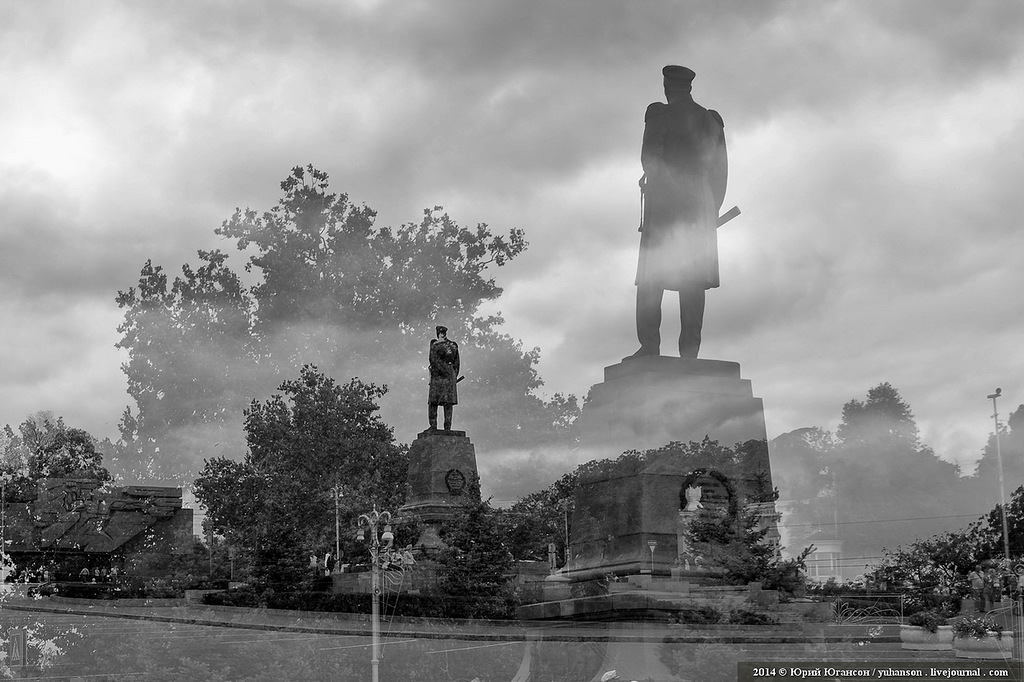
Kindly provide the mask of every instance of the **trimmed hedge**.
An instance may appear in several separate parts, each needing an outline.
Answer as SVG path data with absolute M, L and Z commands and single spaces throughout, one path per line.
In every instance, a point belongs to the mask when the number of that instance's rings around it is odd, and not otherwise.
M 368 594 L 335 594 L 310 591 L 281 592 L 245 587 L 203 595 L 203 604 L 215 605 L 325 612 L 370 614 L 372 610 L 372 597 Z M 450 596 L 401 594 L 383 596 L 381 602 L 381 611 L 389 616 L 443 618 L 471 618 L 495 620 L 508 620 L 515 619 L 516 600 L 512 599 L 494 599 L 466 598 Z

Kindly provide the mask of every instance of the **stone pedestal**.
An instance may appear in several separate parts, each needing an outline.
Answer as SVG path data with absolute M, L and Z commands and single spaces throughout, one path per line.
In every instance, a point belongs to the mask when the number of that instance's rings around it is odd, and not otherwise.
M 415 514 L 424 524 L 425 528 L 416 545 L 417 552 L 420 556 L 433 554 L 445 546 L 439 536 L 440 527 L 452 514 L 461 501 L 462 496 L 479 490 L 472 485 L 478 476 L 474 447 L 465 431 L 429 429 L 420 433 L 410 447 L 408 476 L 409 492 L 406 503 L 399 512 Z
M 613 458 L 630 449 L 643 450 L 659 447 L 671 441 L 700 441 L 706 436 L 726 446 L 753 439 L 766 440 L 766 432 L 762 400 L 753 396 L 750 380 L 741 378 L 739 364 L 734 362 L 661 356 L 647 356 L 629 360 L 605 368 L 605 381 L 592 387 L 580 419 L 581 447 L 590 459 Z
M 680 511 L 686 505 L 685 492 L 688 487 L 702 486 L 705 507 L 717 506 L 734 515 L 750 503 L 761 502 L 772 487 L 762 400 L 753 396 L 750 381 L 741 378 L 739 363 L 649 355 L 605 368 L 605 381 L 592 388 L 580 419 L 581 449 L 586 460 L 614 460 L 627 451 L 656 450 L 674 441 L 686 444 L 711 439 L 728 448 L 741 444 L 742 466 L 717 460 L 713 447 L 697 458 L 666 449 L 642 462 L 593 466 L 582 475 L 577 486 L 570 571 L 577 580 L 610 572 L 621 575 L 648 570 L 667 576 L 687 549 L 681 546 Z M 774 523 L 773 504 L 767 503 L 763 515 L 768 523 Z

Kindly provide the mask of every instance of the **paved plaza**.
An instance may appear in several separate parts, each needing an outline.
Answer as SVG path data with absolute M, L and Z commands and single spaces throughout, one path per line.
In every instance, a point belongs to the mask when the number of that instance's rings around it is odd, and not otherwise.
M 28 629 L 30 646 L 28 669 L 15 669 L 16 676 L 55 680 L 267 680 L 369 680 L 370 630 L 368 617 L 351 614 L 323 614 L 181 604 L 155 600 L 149 605 L 53 598 L 31 599 L 16 596 L 5 601 L 0 609 L 0 630 Z M 663 626 L 654 636 L 648 627 L 622 625 L 610 629 L 604 624 L 531 624 L 469 621 L 443 622 L 421 619 L 399 619 L 384 624 L 381 680 L 492 682 L 513 680 L 528 648 L 532 647 L 535 670 L 542 670 L 554 680 L 588 680 L 610 647 L 635 647 L 692 673 L 693 680 L 735 680 L 737 662 L 809 661 L 818 663 L 928 661 L 956 663 L 952 652 L 913 652 L 901 650 L 896 625 L 789 624 L 771 627 L 739 626 Z

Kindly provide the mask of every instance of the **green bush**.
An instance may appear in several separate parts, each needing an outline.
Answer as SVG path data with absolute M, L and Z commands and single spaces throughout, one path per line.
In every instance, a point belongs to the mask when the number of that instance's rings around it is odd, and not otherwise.
M 927 610 L 920 611 L 911 615 L 908 622 L 912 626 L 923 627 L 933 633 L 936 632 L 939 626 L 943 626 L 948 623 L 948 619 L 939 610 Z
M 372 610 L 372 597 L 368 594 L 334 594 L 322 592 L 280 592 L 245 587 L 203 595 L 203 604 L 258 608 L 267 608 L 308 611 L 369 614 Z M 472 617 L 493 620 L 515 619 L 515 600 L 503 599 L 464 598 L 440 595 L 402 595 L 386 595 L 382 602 L 382 611 L 391 616 L 408 617 L 458 618 L 472 611 Z
M 743 625 L 771 625 L 778 624 L 778 621 L 767 614 L 745 609 L 736 609 L 730 613 L 728 620 L 730 624 Z
M 980 639 L 986 637 L 989 631 L 995 631 L 997 639 L 1002 637 L 1002 628 L 996 620 L 988 616 L 967 616 L 956 622 L 953 626 L 953 631 L 955 636 L 960 638 L 971 637 Z
M 709 605 L 707 605 L 694 609 L 680 611 L 676 617 L 677 622 L 685 624 L 716 624 L 722 621 L 723 615 L 720 611 Z
M 954 595 L 938 595 L 931 593 L 919 593 L 909 592 L 905 594 L 903 602 L 905 614 L 910 615 L 923 611 L 936 611 L 948 618 L 956 615 L 960 612 L 962 603 L 961 597 Z

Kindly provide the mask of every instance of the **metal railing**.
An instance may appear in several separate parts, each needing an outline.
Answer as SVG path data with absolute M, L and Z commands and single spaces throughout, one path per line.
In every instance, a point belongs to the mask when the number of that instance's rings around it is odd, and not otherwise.
M 905 611 L 905 595 L 898 593 L 878 593 L 876 594 L 841 594 L 831 597 L 832 602 L 831 607 L 833 622 L 838 625 L 902 623 Z

